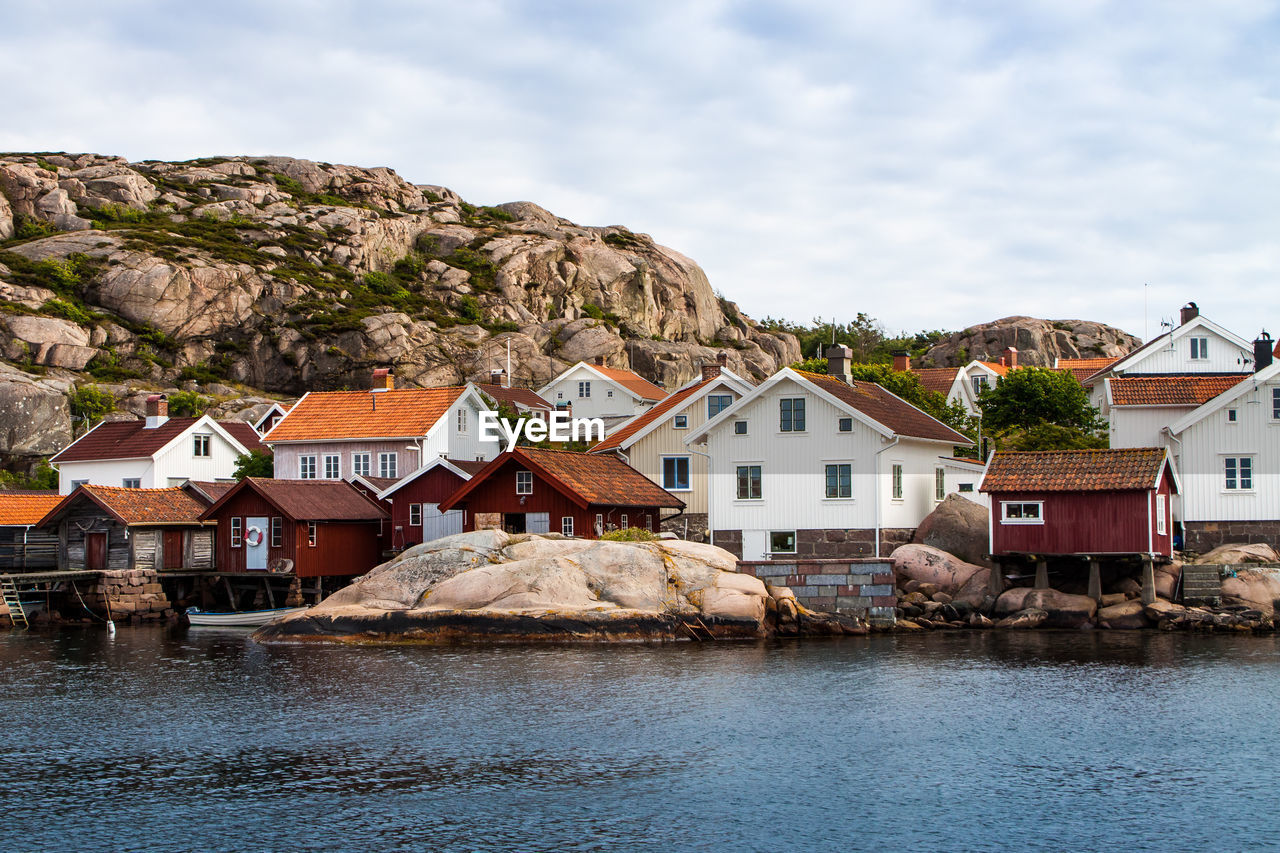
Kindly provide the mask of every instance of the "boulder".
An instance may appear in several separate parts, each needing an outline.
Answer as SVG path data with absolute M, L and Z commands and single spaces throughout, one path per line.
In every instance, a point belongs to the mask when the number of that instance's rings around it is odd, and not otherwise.
M 1223 604 L 1229 606 L 1242 606 L 1261 611 L 1266 616 L 1275 615 L 1275 603 L 1280 600 L 1280 572 L 1266 569 L 1236 568 L 1234 577 L 1223 578 L 1221 586 Z
M 1122 603 L 1130 598 L 1124 593 L 1111 593 L 1102 595 L 1099 604 L 1102 608 L 1113 606 Z
M 983 506 L 963 497 L 957 493 L 951 493 L 930 514 L 923 519 L 913 535 L 912 542 L 933 547 L 953 555 L 966 562 L 991 568 L 993 564 L 986 557 L 989 547 L 989 511 Z
M 939 591 L 951 596 L 953 601 L 964 601 L 975 606 L 979 606 L 986 593 L 990 569 L 966 562 L 935 547 L 921 544 L 908 544 L 895 549 L 890 558 L 895 572 L 897 583 L 901 585 L 912 580 L 919 581 L 921 593 L 925 584 L 932 584 L 935 592 Z
M 961 361 L 973 360 L 997 361 L 1008 347 L 1016 348 L 1019 366 L 1053 366 L 1058 358 L 1109 357 L 1124 355 L 1141 345 L 1141 340 L 1118 329 L 1096 322 L 1077 320 L 1051 320 L 1019 316 L 1012 316 L 974 326 L 946 336 L 930 348 L 920 360 L 921 366 L 962 366 Z
M 1186 607 L 1158 597 L 1157 600 L 1146 606 L 1144 612 L 1149 620 L 1157 623 L 1162 620 L 1178 618 L 1186 613 Z
M 1145 615 L 1145 608 L 1141 601 L 1136 599 L 1132 599 L 1098 610 L 1097 617 L 1099 626 L 1112 629 L 1135 629 L 1147 627 L 1147 619 Z
M 13 212 L 4 194 L 0 191 L 0 241 L 11 239 L 15 233 L 15 229 Z M 1 274 L 5 270 L 0 270 Z
M 1172 599 L 1177 588 L 1181 573 L 1182 562 L 1175 561 L 1171 563 L 1156 565 L 1154 574 L 1155 586 L 1158 596 L 1167 599 Z
M 996 622 L 993 627 L 1011 629 L 1028 629 L 1035 628 L 1046 622 L 1048 615 L 1044 610 L 1031 608 L 1020 610 Z
M 6 365 L 0 365 L 0 458 L 11 461 L 29 461 L 37 457 L 49 456 L 65 447 L 71 440 L 70 409 L 64 388 L 48 380 L 40 380 Z
M 1251 563 L 1280 563 L 1280 556 L 1272 546 L 1264 543 L 1238 543 L 1221 545 L 1196 559 L 1193 563 L 1209 565 L 1215 564 L 1224 565 L 1235 565 Z
M 1043 610 L 1046 614 L 1045 627 L 1068 628 L 1081 628 L 1091 623 L 1097 611 L 1097 603 L 1086 595 L 1073 595 L 1052 589 L 1036 589 L 1021 587 L 1007 590 L 995 602 L 994 612 L 996 616 L 1005 616 L 1027 609 Z
M 30 315 L 5 315 L 0 321 L 7 329 L 10 335 L 3 345 L 3 352 L 6 357 L 16 361 L 28 357 L 37 364 L 74 370 L 82 370 L 99 350 L 89 345 L 91 336 L 85 329 L 70 321 L 56 318 Z

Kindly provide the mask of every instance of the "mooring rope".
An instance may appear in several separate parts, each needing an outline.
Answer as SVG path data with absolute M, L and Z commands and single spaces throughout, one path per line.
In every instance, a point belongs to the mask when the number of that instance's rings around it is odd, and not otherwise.
M 84 610 L 94 618 L 105 623 L 109 621 L 98 616 L 90 610 L 79 592 L 74 580 L 71 581 L 71 585 Z

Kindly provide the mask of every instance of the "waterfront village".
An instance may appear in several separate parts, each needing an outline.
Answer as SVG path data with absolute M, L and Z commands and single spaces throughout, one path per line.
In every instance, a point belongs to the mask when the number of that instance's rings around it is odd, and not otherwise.
M 232 612 L 303 607 L 327 598 L 378 615 L 419 606 L 449 560 L 488 574 L 486 582 L 432 594 L 436 609 L 531 613 L 577 609 L 662 610 L 675 638 L 1033 627 L 1270 630 L 1280 586 L 1280 390 L 1280 350 L 1265 332 L 1251 342 L 1203 316 L 1192 302 L 1173 327 L 1124 356 L 1065 360 L 1047 368 L 1019 368 L 1017 350 L 954 368 L 917 368 L 903 355 L 892 366 L 977 417 L 981 395 L 1021 369 L 1051 370 L 1078 382 L 1107 425 L 1108 448 L 993 452 L 880 385 L 851 378 L 851 351 L 838 344 L 826 351 L 825 373 L 788 366 L 756 385 L 731 371 L 723 355 L 680 388 L 665 389 L 622 366 L 580 361 L 540 388 L 514 387 L 504 370 L 486 382 L 439 388 L 398 387 L 392 369 L 374 370 L 367 390 L 309 392 L 293 403 L 260 405 L 231 420 L 169 416 L 165 394 L 147 397 L 145 418 L 101 421 L 53 456 L 57 492 L 0 492 L 0 565 L 5 619 L 18 628 L 45 621 L 178 620 L 188 608 Z M 600 426 L 592 441 L 557 447 L 485 440 L 493 412 L 543 423 L 564 413 Z M 640 574 L 601 549 L 606 542 L 637 543 L 660 556 L 661 589 L 643 593 Z M 409 594 L 387 579 L 386 566 L 413 566 L 430 576 Z M 238 464 L 269 458 L 272 476 L 236 476 Z M 338 592 L 372 572 L 382 579 L 358 593 Z M 610 622 L 618 635 L 640 630 L 633 619 Z M 563 581 L 566 559 L 585 580 Z

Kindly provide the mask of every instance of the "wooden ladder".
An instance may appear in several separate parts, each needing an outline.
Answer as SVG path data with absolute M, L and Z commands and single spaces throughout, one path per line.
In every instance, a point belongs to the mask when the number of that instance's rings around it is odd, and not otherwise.
M 19 627 L 19 623 L 25 629 L 29 629 L 29 624 L 15 584 L 9 576 L 0 577 L 0 590 L 3 594 L 3 600 L 8 609 L 9 614 L 13 627 Z
M 1182 587 L 1182 603 L 1186 605 L 1202 605 L 1218 606 L 1221 601 L 1221 584 L 1220 565 L 1183 565 L 1181 579 Z

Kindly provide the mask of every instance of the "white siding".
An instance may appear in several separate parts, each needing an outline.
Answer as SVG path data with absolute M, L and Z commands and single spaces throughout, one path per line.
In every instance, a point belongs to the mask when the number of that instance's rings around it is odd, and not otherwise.
M 237 458 L 243 451 L 226 440 L 206 425 L 197 423 L 166 450 L 156 457 L 154 475 L 157 489 L 180 484 L 188 479 L 207 481 L 232 480 Z M 210 457 L 196 457 L 193 452 L 193 436 L 199 434 L 210 435 Z
M 429 436 L 428 440 L 432 454 L 424 456 L 424 463 L 429 462 L 442 452 L 447 454 L 448 458 L 467 461 L 482 459 L 488 461 L 496 457 L 501 451 L 500 443 L 480 441 L 479 409 L 469 397 L 464 394 L 451 408 Z M 458 429 L 458 412 L 461 408 L 467 410 L 465 428 L 461 433 Z M 443 436 L 443 447 L 440 440 L 436 435 Z
M 91 484 L 117 487 L 121 487 L 125 478 L 139 478 L 141 488 L 159 488 L 168 486 L 167 482 L 157 483 L 155 477 L 155 464 L 150 458 L 140 460 L 109 460 L 59 463 L 59 492 L 64 495 L 69 494 L 74 490 L 71 482 L 84 480 Z
M 945 491 L 947 495 L 955 493 L 966 499 L 983 506 L 989 509 L 990 503 L 989 495 L 980 491 L 984 471 L 983 467 L 966 463 L 949 461 L 945 459 L 939 459 L 938 463 L 945 470 Z M 971 491 L 959 491 L 962 484 L 973 487 Z
M 1110 448 L 1164 447 L 1166 442 L 1161 429 L 1171 425 L 1194 410 L 1195 406 L 1171 407 L 1112 406 L 1109 411 L 1110 435 Z
M 1159 374 L 1222 373 L 1244 373 L 1249 371 L 1250 365 L 1242 362 L 1242 358 L 1252 359 L 1252 348 L 1243 348 L 1211 329 L 1200 325 L 1188 326 L 1176 328 L 1169 338 L 1152 347 L 1132 363 L 1123 367 L 1123 375 Z M 1191 359 L 1190 341 L 1192 337 L 1208 339 L 1208 359 Z
M 585 366 L 580 365 L 572 369 L 559 380 L 544 387 L 537 393 L 553 405 L 572 404 L 572 416 L 586 418 L 631 416 L 641 412 L 653 404 L 633 394 L 620 386 L 599 377 Z M 589 398 L 578 398 L 579 381 L 591 383 Z

